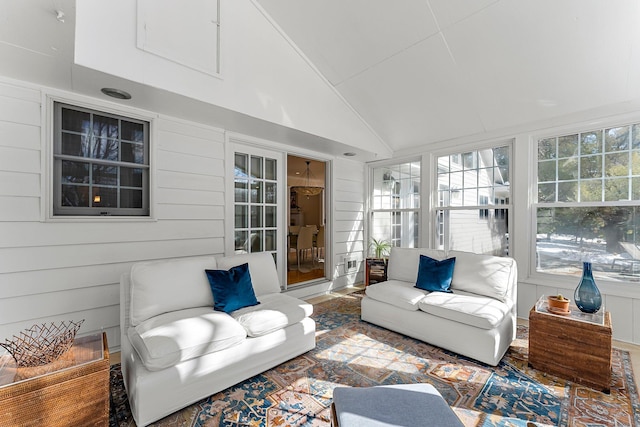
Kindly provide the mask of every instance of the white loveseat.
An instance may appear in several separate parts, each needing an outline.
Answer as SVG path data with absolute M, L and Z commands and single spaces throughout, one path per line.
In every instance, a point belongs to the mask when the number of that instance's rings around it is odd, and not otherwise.
M 308 303 L 280 292 L 280 284 L 272 257 L 267 252 L 223 257 L 203 256 L 139 263 L 121 277 L 120 308 L 122 373 L 133 416 L 138 426 L 144 426 L 195 402 L 282 363 L 315 347 L 315 322 L 310 317 L 313 307 Z M 205 270 L 226 270 L 248 262 L 253 289 L 260 304 L 228 313 L 213 310 L 214 301 Z
M 491 365 L 497 365 L 515 338 L 517 313 L 517 265 L 512 258 L 481 255 L 465 252 L 451 251 L 446 255 L 441 251 L 419 248 L 395 248 L 391 250 L 387 273 L 388 280 L 368 286 L 361 304 L 361 319 L 366 321 Z M 456 257 L 451 287 L 452 293 L 426 291 L 415 287 L 421 254 L 439 260 Z

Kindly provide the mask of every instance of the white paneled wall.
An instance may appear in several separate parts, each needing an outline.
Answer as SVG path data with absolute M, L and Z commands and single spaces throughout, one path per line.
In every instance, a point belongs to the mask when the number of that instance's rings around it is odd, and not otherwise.
M 152 182 L 153 219 L 131 220 L 123 218 L 108 218 L 53 220 L 42 218 L 41 204 L 48 203 L 41 176 L 48 182 L 43 166 L 50 138 L 41 129 L 49 112 L 42 103 L 41 90 L 0 83 L 0 339 L 7 338 L 36 323 L 85 319 L 80 335 L 106 330 L 111 349 L 119 349 L 119 278 L 135 261 L 207 254 L 222 254 L 224 245 L 224 134 L 222 130 L 170 118 L 153 116 L 152 167 L 155 171 Z M 100 109 L 99 101 L 94 108 Z
M 334 287 L 341 287 L 363 282 L 363 261 L 365 248 L 364 239 L 364 186 L 365 168 L 364 164 L 346 159 L 338 158 L 334 164 L 334 173 L 333 188 L 334 196 L 333 223 L 334 227 L 333 231 Z M 345 259 L 354 259 L 358 261 L 356 270 L 345 271 Z

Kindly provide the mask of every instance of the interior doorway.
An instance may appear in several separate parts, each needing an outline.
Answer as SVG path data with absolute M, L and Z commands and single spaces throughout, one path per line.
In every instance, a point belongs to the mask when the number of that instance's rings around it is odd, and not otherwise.
M 287 155 L 287 184 L 289 199 L 289 205 L 287 217 L 287 287 L 294 286 L 321 279 L 326 278 L 326 234 L 325 227 L 327 219 L 326 204 L 326 162 L 292 155 Z

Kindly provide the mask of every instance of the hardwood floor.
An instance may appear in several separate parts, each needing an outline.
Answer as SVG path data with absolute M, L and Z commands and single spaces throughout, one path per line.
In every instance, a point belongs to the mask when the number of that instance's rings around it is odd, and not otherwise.
M 324 277 L 324 264 L 323 260 L 314 259 L 313 254 L 307 252 L 307 256 L 301 260 L 302 263 L 299 269 L 295 250 L 289 250 L 287 262 L 287 286 L 289 287 L 309 281 Z
M 613 347 L 619 348 L 628 351 L 629 353 L 632 365 L 636 387 L 640 384 L 638 380 L 638 375 L 640 372 L 640 346 L 635 344 L 626 343 L 621 341 L 613 340 Z
M 294 269 L 296 270 L 288 270 L 287 275 L 287 283 L 289 287 L 294 286 L 299 283 L 301 283 L 312 280 L 317 279 L 324 277 L 324 270 L 320 269 L 316 269 L 304 272 Z

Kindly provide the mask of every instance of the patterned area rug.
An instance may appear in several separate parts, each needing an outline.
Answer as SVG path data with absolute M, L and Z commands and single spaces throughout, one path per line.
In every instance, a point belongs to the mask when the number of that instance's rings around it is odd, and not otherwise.
M 518 327 L 518 338 L 498 366 L 494 368 L 361 321 L 359 317 L 361 292 L 314 305 L 314 317 L 317 323 L 317 346 L 314 350 L 201 401 L 154 424 L 158 426 L 238 426 L 271 427 L 300 426 L 329 426 L 332 389 L 338 385 L 361 386 L 408 383 L 431 383 L 437 388 L 466 426 L 527 426 L 529 421 L 538 426 L 640 426 L 640 406 L 628 352 L 615 348 L 613 354 L 613 381 L 609 395 L 537 371 L 527 366 L 527 327 Z M 111 427 L 134 426 L 124 389 L 119 364 L 111 368 Z

